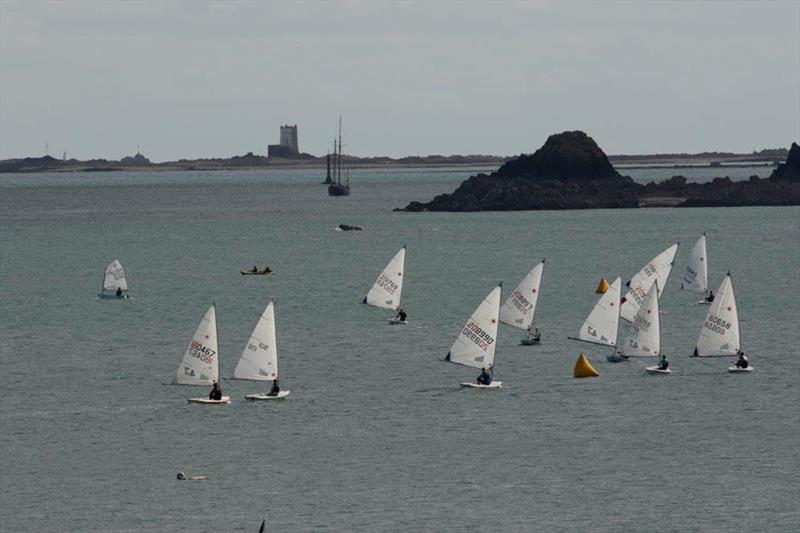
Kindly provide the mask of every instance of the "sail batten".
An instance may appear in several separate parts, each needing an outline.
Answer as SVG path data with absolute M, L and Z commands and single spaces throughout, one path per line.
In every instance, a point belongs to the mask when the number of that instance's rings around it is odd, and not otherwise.
M 648 291 L 654 282 L 658 281 L 659 296 L 665 287 L 671 271 L 674 258 L 679 243 L 675 243 L 655 257 L 628 282 L 630 289 L 626 294 L 621 304 L 620 315 L 626 321 L 633 322 L 639 308 L 644 301 Z
M 365 298 L 364 302 L 368 304 L 376 307 L 394 310 L 400 309 L 401 296 L 403 285 L 404 266 L 406 249 L 404 245 L 395 255 L 381 272 Z
M 532 325 L 538 300 L 544 264 L 544 260 L 535 265 L 509 296 L 500 308 L 499 319 L 502 323 L 524 330 L 528 330 Z
M 695 355 L 701 357 L 724 356 L 736 356 L 741 348 L 740 329 L 737 307 L 731 277 L 728 272 L 719 288 L 707 314 L 700 332 L 696 348 Z
M 257 381 L 266 381 L 278 379 L 278 367 L 276 333 L 274 305 L 270 300 L 258 321 L 249 339 L 244 348 L 233 374 L 233 378 Z
M 200 322 L 185 352 L 176 373 L 176 377 L 174 383 L 184 385 L 210 385 L 219 379 L 219 357 L 217 331 L 216 309 L 213 303 Z
M 446 361 L 474 368 L 491 368 L 494 364 L 499 318 L 500 302 L 502 287 L 497 285 L 487 296 L 472 314 L 455 340 L 447 356 Z

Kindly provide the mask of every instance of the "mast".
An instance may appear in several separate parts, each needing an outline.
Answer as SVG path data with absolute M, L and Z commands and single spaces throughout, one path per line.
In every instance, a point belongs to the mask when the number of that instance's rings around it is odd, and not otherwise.
M 341 161 L 342 151 L 341 130 L 341 126 L 342 120 L 340 115 L 339 120 L 338 140 L 339 148 L 338 166 L 337 177 L 337 183 L 341 186 Z
M 330 168 L 330 152 L 328 148 L 328 152 L 326 156 L 327 169 L 326 176 L 326 182 L 330 183 L 331 179 Z

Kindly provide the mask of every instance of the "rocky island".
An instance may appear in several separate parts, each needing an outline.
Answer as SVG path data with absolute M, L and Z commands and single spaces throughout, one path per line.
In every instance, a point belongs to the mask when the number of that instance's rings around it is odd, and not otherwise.
M 569 131 L 550 136 L 542 147 L 531 155 L 522 155 L 507 162 L 492 174 L 478 174 L 467 179 L 453 193 L 440 195 L 428 203 L 412 202 L 399 211 L 486 211 L 608 208 L 777 205 L 800 205 L 800 147 L 793 142 L 786 162 L 778 167 L 768 179 L 754 177 L 747 181 L 734 182 L 728 178 L 717 178 L 708 183 L 688 183 L 685 177 L 677 176 L 660 183 L 639 184 L 617 172 L 594 140 L 582 131 Z

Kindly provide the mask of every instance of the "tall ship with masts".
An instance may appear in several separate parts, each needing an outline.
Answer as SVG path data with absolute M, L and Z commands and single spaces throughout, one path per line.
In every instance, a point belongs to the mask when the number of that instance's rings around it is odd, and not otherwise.
M 349 196 L 350 192 L 349 176 L 344 183 L 342 181 L 341 170 L 342 143 L 341 136 L 341 117 L 339 117 L 338 143 L 334 140 L 333 169 L 334 178 L 333 181 L 328 187 L 328 194 L 331 196 Z

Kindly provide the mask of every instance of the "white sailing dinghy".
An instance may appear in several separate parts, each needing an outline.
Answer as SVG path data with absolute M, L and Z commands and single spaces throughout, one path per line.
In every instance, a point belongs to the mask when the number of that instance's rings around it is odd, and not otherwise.
M 577 337 L 567 337 L 576 340 L 604 346 L 617 347 L 620 306 L 619 304 L 621 292 L 621 278 L 617 277 L 605 293 L 603 293 L 580 328 Z M 621 358 L 612 359 L 612 355 L 607 357 L 613 362 L 621 361 Z
M 678 243 L 675 243 L 653 259 L 628 282 L 630 289 L 621 302 L 620 315 L 626 321 L 633 322 L 638 311 L 644 300 L 651 285 L 658 280 L 659 294 L 665 287 L 671 271 Z
M 219 358 L 217 325 L 215 304 L 212 303 L 199 324 L 184 354 L 176 373 L 174 383 L 182 385 L 200 385 L 209 386 L 219 381 Z M 230 403 L 230 396 L 222 396 L 221 400 L 212 400 L 207 397 L 197 397 L 188 399 L 189 403 L 214 404 L 225 404 Z
M 625 339 L 618 348 L 618 355 L 626 359 L 634 357 L 658 357 L 660 353 L 660 319 L 658 293 L 658 282 L 656 281 L 651 286 L 643 303 L 639 309 Z M 668 374 L 672 372 L 669 368 L 662 369 L 656 364 L 645 368 L 647 372 L 653 374 Z
M 365 298 L 362 303 L 381 308 L 397 311 L 400 307 L 403 284 L 404 266 L 405 260 L 406 246 L 403 246 L 394 256 L 381 272 Z M 391 318 L 388 322 L 393 325 L 405 325 L 408 321 L 397 318 Z
M 128 287 L 125 273 L 121 264 L 118 259 L 114 259 L 107 267 L 105 271 L 101 292 L 97 295 L 101 298 L 112 299 L 129 299 Z
M 540 343 L 540 336 L 538 329 L 534 328 L 533 323 L 545 261 L 543 259 L 540 263 L 536 264 L 509 296 L 500 308 L 499 320 L 503 323 L 528 332 L 527 336 L 519 342 L 523 345 L 535 345 Z
M 734 357 L 738 355 L 741 349 L 740 328 L 738 314 L 730 272 L 728 272 L 719 288 L 708 312 L 702 327 L 693 356 L 698 357 Z M 751 372 L 754 368 L 749 364 L 746 369 L 734 366 L 728 368 L 728 372 Z
M 691 252 L 681 286 L 681 290 L 686 290 L 694 292 L 707 293 L 708 289 L 707 276 L 708 278 L 707 263 L 706 236 L 704 232 L 696 243 Z M 696 302 L 699 304 L 711 304 L 705 299 Z
M 276 381 L 278 377 L 278 356 L 276 338 L 274 304 L 270 300 L 258 321 L 243 351 L 234 371 L 233 378 L 238 379 L 257 381 Z M 245 395 L 247 400 L 271 400 L 283 398 L 289 395 L 289 390 L 280 390 L 275 394 L 265 393 Z
M 494 362 L 498 325 L 502 284 L 498 284 L 487 296 L 472 314 L 455 340 L 444 361 L 479 369 L 492 369 Z M 461 383 L 462 387 L 485 389 L 502 388 L 502 381 L 492 380 L 489 385 L 482 384 L 475 382 Z

